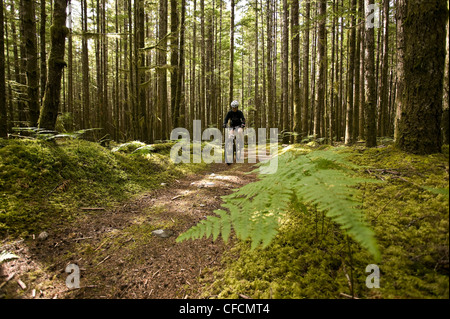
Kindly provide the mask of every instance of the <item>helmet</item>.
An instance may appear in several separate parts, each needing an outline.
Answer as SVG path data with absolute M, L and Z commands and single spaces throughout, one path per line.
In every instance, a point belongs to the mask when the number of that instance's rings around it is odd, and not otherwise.
M 231 104 L 231 108 L 238 108 L 239 104 L 240 103 L 236 100 L 234 100 Z

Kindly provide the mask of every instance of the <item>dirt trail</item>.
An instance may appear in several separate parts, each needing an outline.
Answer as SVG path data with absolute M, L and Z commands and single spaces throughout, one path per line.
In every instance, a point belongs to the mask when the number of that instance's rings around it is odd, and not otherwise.
M 220 240 L 205 239 L 175 243 L 177 236 L 207 216 L 222 205 L 221 196 L 231 193 L 234 189 L 256 180 L 256 174 L 245 174 L 256 168 L 250 164 L 236 164 L 229 166 L 222 164 L 212 164 L 207 172 L 186 177 L 169 183 L 156 190 L 148 192 L 118 208 L 108 211 L 89 211 L 70 226 L 60 226 L 58 230 L 49 230 L 47 239 L 11 243 L 3 248 L 17 254 L 21 258 L 3 263 L 0 275 L 0 295 L 18 298 L 198 298 L 202 291 L 202 284 L 198 280 L 205 268 L 220 265 L 221 257 L 227 246 Z M 65 271 L 66 266 L 72 263 L 80 268 L 80 289 L 69 290 L 64 283 L 68 275 Z M 167 238 L 160 238 L 151 233 L 158 229 L 168 230 L 171 236 Z M 20 286 L 18 280 L 25 284 L 26 288 Z

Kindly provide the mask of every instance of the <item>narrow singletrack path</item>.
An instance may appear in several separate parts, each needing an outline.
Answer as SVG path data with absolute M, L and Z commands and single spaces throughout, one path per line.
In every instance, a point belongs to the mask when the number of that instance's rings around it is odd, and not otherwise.
M 89 211 L 69 225 L 62 226 L 56 231 L 49 230 L 49 236 L 44 240 L 35 240 L 30 243 L 18 242 L 10 244 L 9 251 L 16 253 L 21 257 L 3 264 L 3 278 L 7 278 L 14 274 L 14 278 L 2 285 L 14 285 L 17 290 L 17 279 L 21 278 L 27 287 L 19 290 L 18 298 L 196 298 L 201 296 L 203 284 L 198 281 L 205 269 L 220 265 L 221 257 L 227 246 L 220 238 L 213 243 L 212 238 L 176 243 L 177 236 L 217 210 L 222 202 L 221 196 L 229 194 L 235 189 L 256 180 L 255 168 L 254 164 L 211 164 L 207 171 L 169 182 L 157 189 L 141 195 L 120 207 L 105 211 Z M 64 282 L 69 274 L 64 271 L 68 264 L 76 264 L 80 270 L 80 289 L 68 289 Z M 151 232 L 162 228 L 170 236 L 162 238 Z

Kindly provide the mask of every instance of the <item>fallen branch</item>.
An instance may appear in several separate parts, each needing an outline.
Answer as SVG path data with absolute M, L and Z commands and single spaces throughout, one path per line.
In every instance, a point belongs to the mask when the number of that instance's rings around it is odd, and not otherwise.
M 109 255 L 100 262 L 95 266 L 98 266 L 104 262 L 112 256 Z
M 75 241 L 82 240 L 91 239 L 95 237 L 83 237 L 82 238 L 78 238 L 72 239 Z
M 355 297 L 341 292 L 340 295 L 347 298 L 354 299 L 361 299 L 356 297 Z

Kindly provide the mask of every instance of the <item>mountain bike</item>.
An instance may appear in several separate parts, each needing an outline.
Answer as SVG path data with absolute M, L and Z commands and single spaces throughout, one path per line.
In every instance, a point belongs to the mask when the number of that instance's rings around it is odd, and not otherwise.
M 237 138 L 237 133 L 239 128 L 243 128 L 242 124 L 239 126 L 231 127 L 227 126 L 228 130 L 227 132 L 230 137 L 232 134 L 232 138 L 230 138 L 226 139 L 225 148 L 225 160 L 228 165 L 231 165 L 236 159 L 236 162 L 240 161 L 243 155 L 244 149 L 243 141 L 240 140 L 242 139 Z

